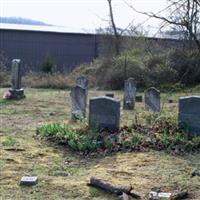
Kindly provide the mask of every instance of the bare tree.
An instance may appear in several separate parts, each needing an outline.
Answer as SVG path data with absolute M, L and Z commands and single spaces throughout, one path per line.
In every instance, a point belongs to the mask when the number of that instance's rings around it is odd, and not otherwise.
M 131 5 L 129 5 L 133 10 L 139 13 L 155 18 L 162 20 L 164 24 L 168 24 L 173 26 L 180 27 L 185 31 L 188 33 L 188 39 L 195 42 L 199 52 L 200 54 L 200 41 L 198 37 L 198 35 L 200 32 L 200 0 L 168 0 L 169 4 L 168 6 L 160 12 L 155 14 L 155 13 L 150 12 L 152 13 L 138 11 Z M 164 16 L 160 14 L 163 11 L 167 11 L 168 10 L 169 12 L 168 16 Z
M 118 55 L 119 55 L 120 51 L 120 34 L 118 32 L 117 28 L 115 24 L 113 13 L 112 4 L 112 0 L 107 0 L 109 7 L 110 22 L 113 29 L 114 34 L 115 38 L 115 54 Z

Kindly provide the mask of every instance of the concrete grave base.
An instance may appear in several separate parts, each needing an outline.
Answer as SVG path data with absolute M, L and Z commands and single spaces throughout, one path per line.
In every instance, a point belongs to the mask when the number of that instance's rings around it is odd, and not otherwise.
M 10 95 L 9 99 L 20 99 L 25 98 L 24 91 L 24 89 L 9 89 Z

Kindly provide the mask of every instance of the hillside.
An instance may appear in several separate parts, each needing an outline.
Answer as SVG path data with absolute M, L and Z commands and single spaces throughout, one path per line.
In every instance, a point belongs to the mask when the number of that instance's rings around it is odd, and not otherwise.
M 0 17 L 0 23 L 4 23 L 15 24 L 20 24 L 33 25 L 48 26 L 51 24 L 47 24 L 41 21 L 34 20 L 26 18 L 16 17 Z

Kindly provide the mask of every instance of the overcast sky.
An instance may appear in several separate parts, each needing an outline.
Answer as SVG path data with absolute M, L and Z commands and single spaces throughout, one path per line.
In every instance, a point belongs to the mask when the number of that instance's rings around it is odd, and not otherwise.
M 0 0 L 0 16 L 8 17 L 11 16 L 21 17 L 33 19 L 56 25 L 64 26 L 72 30 L 81 31 L 85 30 L 89 32 L 93 32 L 97 28 L 102 27 L 106 27 L 108 23 L 106 20 L 108 20 L 108 5 L 107 0 Z M 119 28 L 125 28 L 132 20 L 135 25 L 143 22 L 147 17 L 140 14 L 135 13 L 131 8 L 126 5 L 124 1 L 128 2 L 128 3 L 133 5 L 137 10 L 144 11 L 153 12 L 157 12 L 161 10 L 166 7 L 166 0 L 113 0 L 113 10 L 116 23 Z M 148 21 L 144 24 L 146 28 L 154 27 L 156 28 L 159 26 L 160 22 L 154 19 Z

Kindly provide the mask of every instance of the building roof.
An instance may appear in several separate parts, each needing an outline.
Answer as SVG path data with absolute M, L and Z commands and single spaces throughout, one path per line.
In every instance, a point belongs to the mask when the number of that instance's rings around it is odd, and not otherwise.
M 81 34 L 90 35 L 95 33 L 84 31 L 85 30 L 79 31 L 81 30 L 76 30 L 75 28 L 71 28 L 59 26 L 46 26 L 32 25 L 14 24 L 0 23 L 0 29 L 8 30 L 25 31 L 45 32 L 56 33 L 60 33 L 77 34 Z

